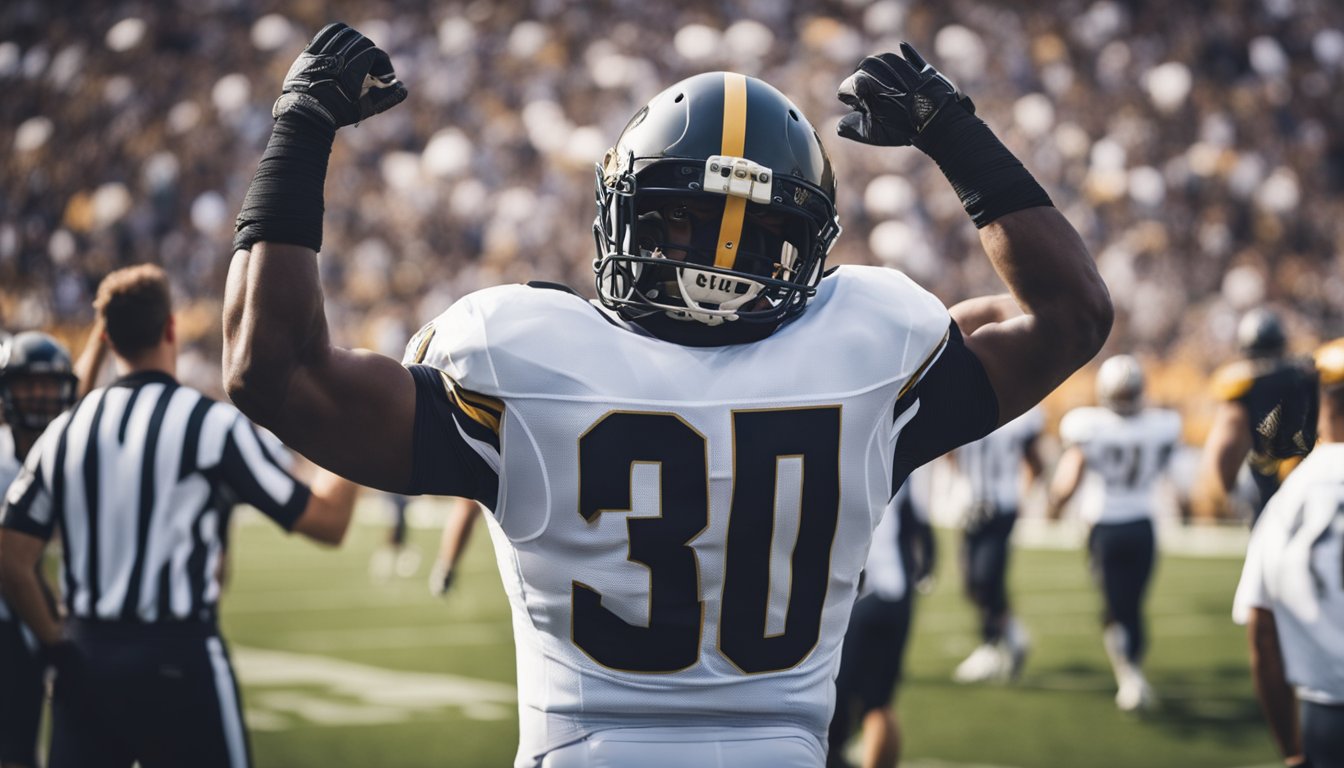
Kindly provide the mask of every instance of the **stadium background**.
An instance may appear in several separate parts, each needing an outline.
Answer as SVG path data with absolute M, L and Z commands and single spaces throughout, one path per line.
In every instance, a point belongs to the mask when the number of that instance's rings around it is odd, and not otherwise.
M 416 327 L 468 291 L 501 282 L 558 279 L 591 294 L 592 166 L 635 109 L 664 86 L 694 72 L 725 67 L 765 78 L 790 95 L 816 123 L 836 165 L 844 230 L 832 262 L 881 263 L 906 270 L 948 302 L 999 289 L 962 210 L 936 168 L 914 150 L 875 150 L 829 138 L 840 112 L 833 90 L 863 55 L 909 39 L 974 97 L 980 112 L 1033 170 L 1090 246 L 1115 297 L 1119 318 L 1106 352 L 1135 351 L 1150 365 L 1153 399 L 1182 408 L 1191 444 L 1200 441 L 1210 412 L 1206 376 L 1234 353 L 1233 330 L 1240 311 L 1266 302 L 1283 312 L 1294 351 L 1344 332 L 1344 133 L 1344 6 L 1332 0 L 1201 0 L 1197 2 L 746 1 L 469 2 L 77 2 L 8 0 L 0 15 L 0 328 L 51 330 L 77 350 L 90 320 L 91 292 L 104 273 L 126 264 L 155 260 L 169 269 L 178 301 L 185 381 L 219 391 L 220 303 L 234 216 L 269 131 L 271 102 L 296 51 L 325 21 L 345 19 L 388 50 L 412 97 L 403 107 L 340 134 L 329 171 L 323 267 L 329 317 L 342 342 L 395 353 Z M 1215 558 L 1191 567 L 1210 577 L 1175 581 L 1169 568 L 1156 586 L 1194 589 L 1179 611 L 1216 622 L 1219 653 L 1192 654 L 1189 661 L 1215 665 L 1236 706 L 1239 727 L 1157 726 L 1137 738 L 1153 750 L 1144 763 L 1230 765 L 1179 751 L 1214 734 L 1252 750 L 1246 764 L 1271 758 L 1241 670 L 1240 634 L 1223 624 L 1236 563 Z M 358 531 L 349 552 L 310 562 L 333 613 L 306 629 L 404 628 L 353 561 L 375 533 Z M 309 579 L 307 550 L 259 535 L 258 551 L 295 561 L 270 575 L 245 533 L 236 582 L 239 642 L 265 649 L 285 620 L 303 624 L 309 614 L 284 609 L 250 627 L 242 617 L 249 588 L 270 595 L 292 579 Z M 430 752 L 450 756 L 475 737 L 507 756 L 509 734 L 432 718 Z M 1036 726 L 1087 743 L 1114 723 L 1113 711 L 1081 728 L 1064 695 Z M 462 609 L 419 603 L 419 581 L 391 600 L 444 638 Z M 443 664 L 466 648 L 451 641 L 432 654 L 398 652 L 402 639 L 374 654 L 385 666 Z M 498 682 L 513 679 L 508 640 L 468 648 Z M 947 675 L 916 639 L 911 697 Z M 1048 401 L 1052 416 L 1091 398 L 1089 368 Z M 338 764 L 310 762 L 264 735 L 256 740 L 262 765 Z M 1078 612 L 1077 653 L 1100 662 L 1090 608 Z M 398 744 L 340 727 L 314 743 Z M 993 762 L 993 752 L 970 754 L 949 734 L 950 752 L 928 749 L 925 755 Z M 1043 571 L 1086 591 L 1082 572 L 1067 577 L 1049 553 Z M 1067 750 L 1011 758 L 1012 765 L 1055 763 Z M 1020 701 L 972 696 L 989 713 Z M 950 584 L 939 593 L 956 616 Z

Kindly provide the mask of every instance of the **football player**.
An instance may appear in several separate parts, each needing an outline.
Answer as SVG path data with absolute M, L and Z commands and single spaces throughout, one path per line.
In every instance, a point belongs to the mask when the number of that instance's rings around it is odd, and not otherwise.
M 13 454 L 0 453 L 0 499 L 18 475 L 24 458 L 50 422 L 74 403 L 76 385 L 70 355 L 59 342 L 45 333 L 31 331 L 19 333 L 0 341 L 0 400 L 12 439 Z M 0 765 L 4 768 L 33 768 L 37 767 L 36 751 L 43 698 L 42 664 L 38 654 L 36 640 L 0 597 L 0 680 L 5 681 L 0 686 Z
M 1244 462 L 1255 490 L 1248 496 L 1249 516 L 1252 522 L 1279 485 L 1283 459 L 1306 454 L 1314 443 L 1316 422 L 1316 381 L 1310 366 L 1286 357 L 1286 335 L 1278 315 L 1266 309 L 1255 309 L 1245 315 L 1238 326 L 1237 337 L 1241 358 L 1219 369 L 1213 377 L 1213 394 L 1220 402 L 1204 446 L 1194 511 L 1205 521 L 1236 514 L 1232 500 Z
M 1315 356 L 1320 388 L 1319 443 L 1271 499 L 1253 529 L 1240 582 L 1234 600 L 1234 620 L 1248 625 L 1253 675 L 1262 709 L 1287 765 L 1344 766 L 1344 341 L 1343 337 L 1320 347 Z
M 1156 551 L 1153 518 L 1153 494 L 1156 481 L 1166 472 L 1181 434 L 1181 420 L 1176 411 L 1144 405 L 1144 374 L 1139 362 L 1128 354 L 1107 358 L 1098 372 L 1096 387 L 1100 407 L 1074 408 L 1060 422 L 1060 434 L 1067 447 L 1056 468 L 1051 486 L 1049 516 L 1057 520 L 1064 505 L 1081 486 L 1080 517 L 1090 525 L 1088 541 L 1091 569 L 1104 598 L 1103 643 L 1117 682 L 1116 705 L 1125 712 L 1151 706 L 1155 699 L 1141 667 L 1147 644 L 1142 605 L 1155 560 Z
M 978 441 L 970 443 L 950 453 L 970 492 L 963 518 L 963 536 L 960 559 L 965 594 L 979 612 L 981 644 L 954 670 L 954 680 L 966 683 L 1017 679 L 1029 650 L 1029 637 L 1021 622 L 1011 612 L 1007 591 L 1007 574 L 1010 540 L 1025 489 L 1043 473 L 1038 441 L 1044 425 L 1044 413 L 1038 405 Z
M 876 528 L 845 637 L 836 684 L 836 704 L 829 731 L 828 766 L 839 768 L 847 765 L 843 752 L 857 716 L 861 730 L 861 768 L 891 768 L 897 765 L 901 751 L 901 730 L 891 702 L 903 672 L 904 656 L 912 622 L 915 592 L 930 580 L 936 563 L 936 543 L 928 518 L 928 466 L 913 472 L 890 502 Z
M 317 269 L 327 159 L 338 129 L 396 105 L 406 96 L 387 55 L 343 23 L 321 30 L 290 69 L 274 109 L 275 128 L 240 212 L 225 309 L 227 388 L 239 406 L 317 463 L 386 490 L 469 497 L 483 503 L 514 617 L 521 721 L 517 766 L 640 765 L 822 766 L 833 700 L 832 677 L 874 526 L 908 471 L 1024 412 L 1097 351 L 1113 317 L 1109 297 L 1078 234 L 951 83 L 910 48 L 865 59 L 838 91 L 850 111 L 839 123 L 841 136 L 879 146 L 915 145 L 939 163 L 980 231 L 981 243 L 1027 313 L 964 336 L 942 303 L 896 270 L 825 266 L 838 231 L 836 181 L 821 140 L 801 110 L 771 85 L 737 73 L 709 72 L 676 83 L 637 111 L 597 169 L 596 302 L 555 284 L 503 285 L 466 295 L 412 338 L 403 362 L 330 344 Z

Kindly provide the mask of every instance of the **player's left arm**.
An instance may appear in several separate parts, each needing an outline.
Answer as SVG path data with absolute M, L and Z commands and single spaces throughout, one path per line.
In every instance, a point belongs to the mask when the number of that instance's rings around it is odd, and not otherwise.
M 393 491 L 405 490 L 411 482 L 417 391 L 410 373 L 395 360 L 365 351 L 342 349 L 332 343 L 324 314 L 317 253 L 322 240 L 323 192 L 328 157 L 337 129 L 376 115 L 404 100 L 407 91 L 396 77 L 387 55 L 361 34 L 341 23 L 324 27 L 293 63 L 273 111 L 275 127 L 238 217 L 234 256 L 227 282 L 224 313 L 224 376 L 227 392 L 241 410 L 312 461 L 362 484 Z
M 856 141 L 881 146 L 913 145 L 936 161 L 979 230 L 981 245 L 1020 308 L 1021 315 L 981 324 L 966 334 L 965 345 L 979 361 L 994 391 L 998 407 L 998 424 L 1006 423 L 1039 401 L 1098 352 L 1109 333 L 1114 313 L 1109 295 L 1079 234 L 1055 207 L 1043 189 L 975 113 L 973 103 L 908 45 L 901 43 L 901 52 L 867 57 L 839 89 L 838 98 L 853 110 L 840 120 L 839 134 Z
M 1248 634 L 1252 672 L 1258 699 L 1271 731 L 1287 765 L 1300 765 L 1304 760 L 1297 718 L 1297 704 L 1295 692 L 1287 680 L 1273 612 L 1263 607 L 1252 607 L 1248 622 Z

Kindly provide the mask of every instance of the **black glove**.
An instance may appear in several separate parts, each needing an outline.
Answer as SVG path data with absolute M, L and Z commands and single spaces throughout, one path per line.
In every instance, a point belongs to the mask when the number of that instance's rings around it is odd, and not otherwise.
M 407 97 L 407 89 L 396 77 L 388 55 L 362 34 L 343 23 L 335 22 L 321 29 L 292 65 L 284 80 L 282 96 L 275 102 L 272 113 L 275 119 L 288 112 L 300 113 L 334 129 L 353 124 L 395 106 Z
M 913 144 L 922 149 L 921 135 L 939 113 L 950 106 L 973 116 L 975 109 L 973 102 L 958 90 L 950 80 L 930 65 L 907 43 L 900 43 L 900 50 L 904 58 L 893 53 L 867 57 L 861 63 L 858 70 L 843 81 L 837 92 L 838 99 L 854 110 L 840 119 L 838 134 L 852 140 L 877 146 L 900 146 Z

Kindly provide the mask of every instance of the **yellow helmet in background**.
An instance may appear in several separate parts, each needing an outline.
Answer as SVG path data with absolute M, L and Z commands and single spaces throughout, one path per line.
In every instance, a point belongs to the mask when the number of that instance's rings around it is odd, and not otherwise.
M 1344 336 L 1326 343 L 1319 347 L 1314 354 L 1315 365 L 1319 375 L 1321 386 L 1326 389 L 1344 385 Z

